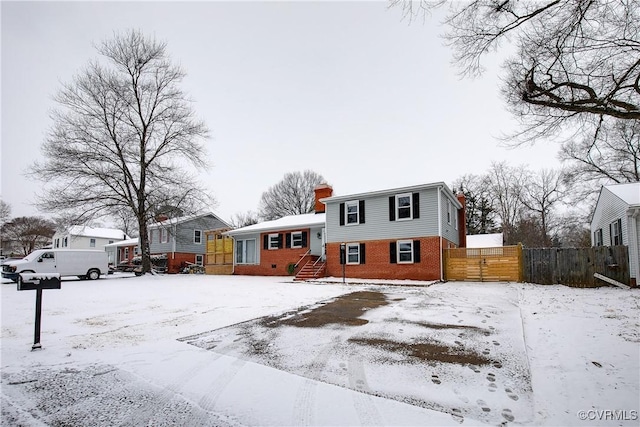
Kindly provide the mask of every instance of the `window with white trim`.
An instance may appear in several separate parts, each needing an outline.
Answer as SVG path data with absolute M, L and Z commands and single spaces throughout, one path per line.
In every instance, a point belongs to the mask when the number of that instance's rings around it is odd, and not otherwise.
M 402 194 L 396 195 L 396 220 L 409 220 L 413 218 L 412 211 L 413 211 L 412 204 L 412 195 L 413 194 L 409 193 Z
M 611 245 L 613 246 L 618 245 L 622 245 L 623 244 L 622 233 L 622 223 L 621 219 L 619 219 L 610 224 L 611 236 Z
M 204 264 L 203 259 L 203 255 L 201 254 L 197 254 L 195 257 L 195 264 L 199 266 L 203 266 Z
M 298 231 L 300 232 L 292 232 L 291 235 L 291 248 L 302 248 L 303 246 L 303 235 L 302 231 Z
M 159 230 L 160 236 L 160 243 L 167 243 L 168 241 L 168 230 L 164 228 L 160 228 Z
M 594 233 L 594 246 L 603 246 L 603 232 L 601 228 L 599 229 L 597 229 Z
M 350 201 L 345 203 L 345 216 L 347 225 L 354 225 L 359 223 L 359 201 Z
M 268 237 L 268 249 L 270 250 L 274 250 L 279 248 L 280 247 L 279 238 L 279 234 L 275 233 L 273 234 L 269 234 Z
M 96 246 L 96 239 L 91 237 L 89 246 L 95 248 Z
M 358 243 L 348 243 L 346 246 L 346 263 L 349 264 L 360 264 L 360 244 Z
M 201 244 L 202 242 L 202 231 L 200 230 L 194 230 L 194 244 Z
M 236 264 L 256 264 L 256 239 L 246 239 L 244 240 L 236 240 L 236 254 L 235 252 L 236 260 Z
M 398 240 L 397 243 L 397 263 L 414 263 L 413 256 L 413 240 Z
M 122 262 L 127 261 L 128 261 L 129 257 L 129 248 L 127 247 L 125 247 L 122 252 L 122 256 L 121 260 Z

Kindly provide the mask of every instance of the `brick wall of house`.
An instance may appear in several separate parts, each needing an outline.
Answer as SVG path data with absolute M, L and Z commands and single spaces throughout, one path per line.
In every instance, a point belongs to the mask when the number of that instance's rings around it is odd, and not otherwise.
M 401 279 L 422 280 L 440 280 L 441 276 L 440 254 L 440 237 L 422 237 L 411 240 L 420 240 L 420 262 L 411 264 L 390 263 L 390 243 L 396 240 L 379 240 L 360 242 L 365 244 L 365 264 L 355 265 L 345 265 L 345 276 L 351 278 Z M 340 243 L 328 243 L 326 247 L 327 253 L 327 276 L 342 277 L 342 267 L 339 254 L 340 248 Z M 443 246 L 447 246 L 449 242 L 443 239 Z
M 288 248 L 284 247 L 279 249 L 264 249 L 263 240 L 265 235 L 270 233 L 262 233 L 259 240 L 260 261 L 260 265 L 245 265 L 239 264 L 235 266 L 234 274 L 243 275 L 278 276 L 285 276 L 290 275 L 288 268 L 289 264 L 296 264 L 309 249 L 309 243 L 307 247 L 299 248 Z M 309 237 L 310 229 L 297 229 L 294 231 L 305 231 Z M 295 271 L 297 272 L 302 266 L 302 262 Z M 282 231 L 283 236 L 290 231 Z
M 167 273 L 180 273 L 181 269 L 185 267 L 187 262 L 192 263 L 196 263 L 196 254 L 190 253 L 167 253 Z

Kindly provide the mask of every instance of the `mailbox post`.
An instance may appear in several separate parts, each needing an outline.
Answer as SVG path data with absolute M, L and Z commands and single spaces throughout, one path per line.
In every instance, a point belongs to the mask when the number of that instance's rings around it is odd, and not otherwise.
M 41 328 L 42 294 L 43 289 L 61 289 L 60 275 L 48 273 L 41 274 L 33 273 L 21 273 L 17 279 L 17 291 L 30 290 L 36 290 L 35 324 L 34 337 L 34 343 L 32 346 L 32 351 L 34 350 L 41 349 L 40 336 Z

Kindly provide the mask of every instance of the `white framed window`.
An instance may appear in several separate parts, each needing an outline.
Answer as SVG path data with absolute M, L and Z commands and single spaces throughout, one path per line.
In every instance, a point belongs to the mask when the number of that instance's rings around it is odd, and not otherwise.
M 603 234 L 602 229 L 597 229 L 594 233 L 594 246 L 603 246 Z
M 400 194 L 395 196 L 396 214 L 396 220 L 410 220 L 413 218 L 412 193 L 406 193 L 404 194 Z
M 160 228 L 159 230 L 160 236 L 160 243 L 167 243 L 168 241 L 168 230 L 164 228 Z
M 280 245 L 280 243 L 279 234 L 275 233 L 273 234 L 269 234 L 268 237 L 268 249 L 271 250 L 279 249 Z
M 195 264 L 199 266 L 203 266 L 204 264 L 203 260 L 204 256 L 201 254 L 197 254 L 195 257 Z
M 96 246 L 96 240 L 95 238 L 91 238 L 90 241 L 90 245 L 88 246 L 95 248 Z
M 127 247 L 125 247 L 122 252 L 122 256 L 121 261 L 128 261 L 129 257 L 129 248 Z
M 360 264 L 360 244 L 358 243 L 348 243 L 346 246 L 346 263 L 349 264 Z
M 201 244 L 202 242 L 202 231 L 200 230 L 194 230 L 194 244 Z
M 622 245 L 623 244 L 622 233 L 622 223 L 621 219 L 619 219 L 610 224 L 611 236 L 611 245 L 613 246 L 618 245 Z
M 359 201 L 350 201 L 345 203 L 345 216 L 347 225 L 354 225 L 359 224 Z
M 68 245 L 68 237 L 65 237 L 63 240 L 63 247 L 67 247 Z
M 55 239 L 55 243 L 54 246 L 55 248 L 59 248 L 60 246 L 60 239 Z
M 452 204 L 450 200 L 447 200 L 447 223 L 450 224 L 452 223 Z
M 415 243 L 411 240 L 398 240 L 397 243 L 397 263 L 413 263 L 414 261 L 413 252 L 414 254 L 413 243 Z
M 246 239 L 244 240 L 236 240 L 236 264 L 256 264 L 256 239 Z
M 300 230 L 299 232 L 292 232 L 291 235 L 291 248 L 302 248 L 303 246 L 303 234 Z

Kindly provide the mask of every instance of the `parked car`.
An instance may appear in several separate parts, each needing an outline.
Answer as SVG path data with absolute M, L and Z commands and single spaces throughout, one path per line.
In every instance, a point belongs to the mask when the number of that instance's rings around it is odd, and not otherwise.
M 76 276 L 82 279 L 96 280 L 103 274 L 108 274 L 108 256 L 106 252 L 95 250 L 46 249 L 41 250 L 36 250 L 23 259 L 4 262 L 2 264 L 2 277 L 16 282 L 20 273 L 57 273 L 61 276 Z

